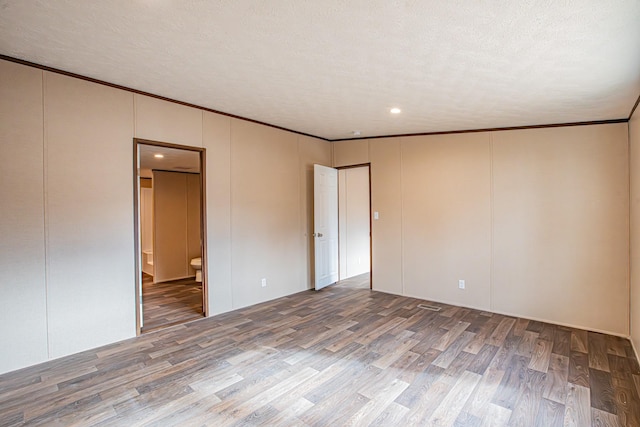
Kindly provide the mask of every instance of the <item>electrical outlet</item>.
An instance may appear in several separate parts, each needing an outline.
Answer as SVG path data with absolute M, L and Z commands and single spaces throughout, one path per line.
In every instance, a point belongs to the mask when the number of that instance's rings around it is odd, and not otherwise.
M 266 278 L 262 278 L 261 281 L 261 285 L 262 287 L 266 287 L 267 285 L 267 280 Z
M 465 289 L 465 280 L 459 280 L 459 289 Z

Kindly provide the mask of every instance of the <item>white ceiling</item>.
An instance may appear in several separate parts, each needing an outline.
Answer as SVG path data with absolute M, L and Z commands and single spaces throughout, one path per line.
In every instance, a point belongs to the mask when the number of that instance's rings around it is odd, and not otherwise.
M 193 104 L 330 139 L 350 138 L 355 129 L 368 136 L 531 125 L 627 118 L 640 92 L 640 1 L 636 0 L 447 0 L 212 0 L 0 0 L 0 54 L 72 72 Z M 393 105 L 404 110 L 398 117 L 388 114 Z
M 143 144 L 139 144 L 139 176 L 148 178 L 152 178 L 152 170 L 159 170 L 181 172 L 200 173 L 200 156 L 198 152 L 188 150 L 155 146 Z M 156 153 L 165 156 L 162 158 L 155 158 Z

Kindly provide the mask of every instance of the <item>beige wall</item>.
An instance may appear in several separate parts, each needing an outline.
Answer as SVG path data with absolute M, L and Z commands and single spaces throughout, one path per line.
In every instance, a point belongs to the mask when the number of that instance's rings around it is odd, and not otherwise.
M 208 293 L 208 315 L 226 312 L 234 308 L 232 301 L 231 250 L 231 166 L 230 157 L 231 143 L 230 139 L 231 129 L 231 118 L 207 112 L 203 114 L 203 146 L 206 150 L 206 186 L 207 222 L 206 227 L 207 237 L 207 260 L 210 267 L 206 273 Z
M 201 205 L 200 201 L 201 195 L 201 178 L 200 174 L 187 174 L 186 178 L 187 182 L 187 261 L 189 276 L 195 276 L 196 270 L 190 264 L 192 259 L 202 256 L 202 252 L 201 213 Z
M 373 221 L 373 289 L 484 309 L 622 335 L 629 335 L 628 258 L 628 182 L 627 123 L 618 124 L 448 135 L 440 135 L 354 141 L 353 149 L 344 141 L 334 152 L 336 165 L 362 162 L 365 152 L 371 162 L 372 184 L 372 211 L 379 211 L 379 219 Z M 457 289 L 459 279 L 465 280 L 466 290 Z
M 404 293 L 411 296 L 485 309 L 489 309 L 491 228 L 490 212 L 490 142 L 488 133 L 412 137 L 402 139 L 402 208 Z M 466 290 L 457 289 L 459 279 L 466 280 Z
M 298 207 L 300 203 L 297 135 L 275 129 L 266 129 L 259 125 L 244 121 L 232 120 L 231 147 L 231 189 L 232 197 L 231 210 L 233 303 L 234 307 L 241 307 L 306 289 L 303 280 L 302 264 L 304 256 L 300 246 L 300 232 L 303 223 Z M 267 279 L 267 287 L 261 287 L 262 278 Z
M 500 132 L 493 134 L 494 231 L 493 308 L 497 311 L 556 321 L 624 335 L 628 335 L 628 264 L 629 243 L 628 224 L 628 176 L 627 124 Z
M 154 228 L 153 219 L 153 190 L 151 186 L 151 178 L 139 181 L 141 182 L 139 203 L 140 205 L 140 230 L 140 245 L 141 267 L 142 271 L 152 276 L 154 275 L 153 262 L 153 232 Z
M 45 171 L 47 268 L 47 305 L 49 341 L 49 357 L 54 358 L 126 338 L 135 334 L 134 315 L 135 311 L 133 282 L 134 268 L 132 205 L 133 190 L 132 161 L 133 98 L 131 93 L 52 73 L 44 72 L 45 141 L 46 161 Z
M 190 265 L 191 259 L 201 256 L 200 235 L 200 175 L 196 174 L 162 171 L 153 171 L 154 235 L 154 279 L 155 283 L 195 276 L 195 271 Z M 194 156 L 199 155 L 193 151 Z
M 338 141 L 333 143 L 333 166 L 338 167 L 352 165 L 369 163 L 369 144 L 367 140 L 354 140 L 352 141 Z
M 45 262 L 44 197 L 43 185 L 44 173 L 42 71 L 11 63 L 0 61 L 0 134 L 0 258 L 0 336 L 3 342 L 0 354 L 0 372 L 19 368 L 42 361 L 48 354 L 47 337 Z
M 378 219 L 372 219 L 372 235 L 371 246 L 372 252 L 371 279 L 373 288 L 381 291 L 400 295 L 404 294 L 402 260 L 402 189 L 401 146 L 400 138 L 373 139 L 369 142 L 370 148 L 371 174 L 371 205 L 372 215 L 378 214 Z
M 135 137 L 154 141 L 158 141 L 197 147 L 203 147 L 203 111 L 193 108 L 153 98 L 135 93 L 134 97 L 135 105 Z
M 0 300 L 0 338 L 6 345 L 0 355 L 0 373 L 135 336 L 135 291 L 133 222 L 133 137 L 206 148 L 206 179 L 209 315 L 312 288 L 310 263 L 312 207 L 308 192 L 312 185 L 312 163 L 331 165 L 331 143 L 88 82 L 0 60 L 0 151 L 1 193 L 4 213 L 0 219 L 0 284 L 3 296 Z M 266 289 L 260 286 L 262 276 L 269 280 Z
M 631 242 L 631 279 L 630 302 L 630 318 L 631 338 L 637 357 L 640 352 L 640 108 L 637 108 L 629 123 L 630 165 L 631 175 L 630 208 L 631 216 L 630 220 Z

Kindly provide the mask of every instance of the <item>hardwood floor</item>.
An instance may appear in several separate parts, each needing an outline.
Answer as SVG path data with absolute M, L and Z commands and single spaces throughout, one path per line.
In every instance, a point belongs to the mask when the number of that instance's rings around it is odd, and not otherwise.
M 335 285 L 334 286 L 349 288 L 356 289 L 370 289 L 370 273 L 368 272 L 342 280 Z
M 224 426 L 229 425 L 314 426 L 370 425 L 375 426 L 636 426 L 640 425 L 640 371 L 628 340 L 575 329 L 338 285 L 316 291 L 307 291 L 229 313 L 167 328 L 135 338 L 0 376 L 0 426 L 29 425 L 130 426 Z M 443 307 L 438 313 L 417 307 L 423 303 Z
M 193 278 L 154 284 L 151 276 L 143 274 L 142 292 L 144 326 L 141 331 L 145 333 L 183 323 L 203 317 L 202 298 L 202 283 L 196 282 Z

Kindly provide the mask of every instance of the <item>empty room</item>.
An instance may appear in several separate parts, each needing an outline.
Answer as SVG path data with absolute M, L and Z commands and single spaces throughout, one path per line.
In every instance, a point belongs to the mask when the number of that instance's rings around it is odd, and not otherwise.
M 91 2 L 68 0 L 3 0 L 0 9 L 0 426 L 640 426 L 640 1 L 497 1 L 265 1 L 144 0 Z

